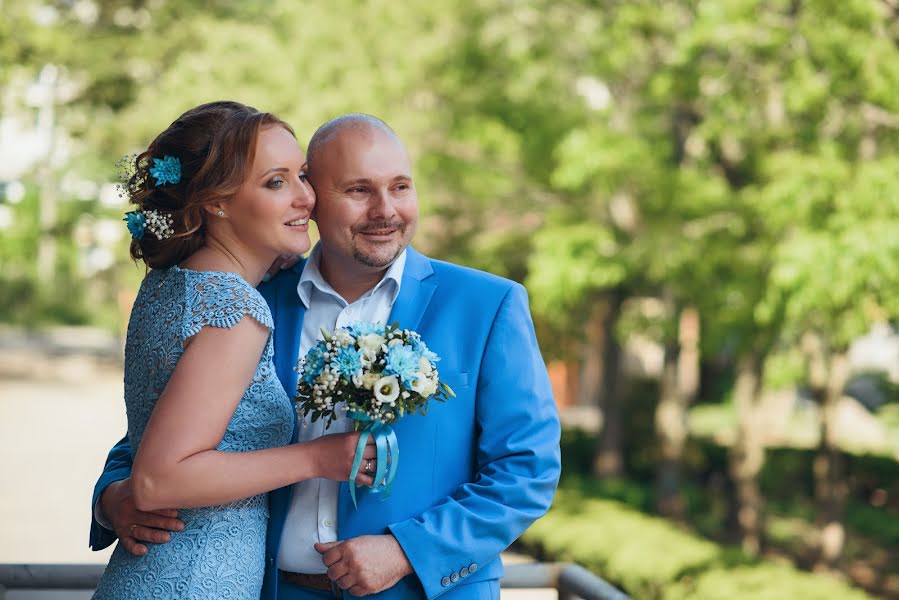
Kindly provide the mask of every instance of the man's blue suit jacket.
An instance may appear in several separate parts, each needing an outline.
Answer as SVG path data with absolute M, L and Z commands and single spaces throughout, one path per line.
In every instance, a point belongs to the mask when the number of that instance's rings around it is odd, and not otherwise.
M 401 456 L 391 496 L 364 493 L 357 509 L 352 508 L 346 482 L 340 486 L 338 539 L 391 532 L 399 542 L 415 572 L 373 598 L 395 599 L 491 597 L 488 591 L 504 573 L 498 555 L 549 508 L 560 475 L 559 422 L 544 362 L 539 351 L 524 287 L 493 275 L 424 257 L 410 247 L 399 293 L 389 321 L 419 332 L 429 347 L 441 357 L 438 367 L 441 379 L 451 385 L 457 396 L 444 403 L 432 402 L 427 416 L 409 415 L 394 424 Z M 259 287 L 271 307 L 275 324 L 274 336 L 276 372 L 291 398 L 297 386 L 296 362 L 305 308 L 298 297 L 297 286 L 304 262 Z M 267 540 L 267 571 L 261 598 L 275 600 L 277 593 L 277 559 L 282 530 L 290 498 L 289 486 L 270 493 L 270 521 Z M 130 475 L 131 455 L 126 438 L 113 448 L 94 492 L 93 504 L 107 485 Z M 93 520 L 90 545 L 96 550 L 109 546 L 116 537 Z

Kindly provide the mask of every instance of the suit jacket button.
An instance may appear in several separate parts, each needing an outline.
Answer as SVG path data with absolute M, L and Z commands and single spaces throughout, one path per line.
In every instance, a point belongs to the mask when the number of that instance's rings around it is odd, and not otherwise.
M 469 573 L 474 573 L 478 569 L 478 565 L 475 563 L 473 563 L 468 567 Z
M 269 556 L 268 558 L 267 556 L 267 563 L 269 567 L 273 566 L 274 562 L 274 561 L 273 557 Z
M 459 573 L 455 572 L 454 571 L 450 577 L 451 583 L 455 583 L 459 581 L 460 577 Z
M 449 577 L 443 577 L 443 579 L 441 581 L 441 585 L 444 587 L 446 587 L 450 585 L 451 581 Z
M 468 576 L 469 575 L 469 571 L 468 567 L 463 567 L 460 571 L 459 573 L 462 578 L 464 578 Z

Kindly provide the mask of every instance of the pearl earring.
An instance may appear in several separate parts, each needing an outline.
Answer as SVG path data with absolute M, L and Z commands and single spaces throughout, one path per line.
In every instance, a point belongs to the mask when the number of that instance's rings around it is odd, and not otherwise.
M 225 214 L 223 210 L 219 210 L 217 213 L 217 216 L 220 217 L 224 217 L 224 213 Z

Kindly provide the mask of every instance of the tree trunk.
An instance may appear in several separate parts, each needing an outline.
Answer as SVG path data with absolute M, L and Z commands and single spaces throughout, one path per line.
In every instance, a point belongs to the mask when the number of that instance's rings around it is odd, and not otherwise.
M 684 397 L 688 407 L 692 404 L 699 390 L 700 378 L 700 316 L 698 310 L 693 307 L 686 307 L 680 314 L 678 333 L 679 346 L 678 361 L 678 387 L 682 396 Z
M 842 521 L 848 489 L 847 490 L 844 456 L 837 446 L 836 425 L 838 418 L 838 408 L 848 376 L 848 359 L 844 352 L 831 355 L 829 375 L 821 413 L 821 434 L 818 454 L 814 461 L 816 497 L 820 527 L 819 553 L 818 566 L 835 569 L 842 553 L 845 540 L 845 531 Z
M 819 528 L 818 555 L 815 567 L 819 569 L 834 569 L 841 555 L 845 539 L 845 530 L 841 520 L 847 492 L 844 459 L 837 445 L 836 431 L 837 411 L 849 373 L 848 357 L 843 353 L 828 353 L 821 338 L 813 334 L 807 334 L 803 340 L 803 349 L 808 359 L 808 382 L 810 390 L 820 406 L 820 426 L 821 430 L 818 449 L 813 465 L 817 519 Z
M 597 406 L 603 376 L 602 372 L 603 360 L 602 350 L 603 328 L 603 318 L 604 304 L 602 299 L 598 299 L 595 304 L 586 324 L 586 338 L 582 347 L 579 382 L 577 388 L 576 404 L 580 406 Z
M 685 506 L 680 492 L 681 470 L 681 457 L 686 434 L 685 414 L 682 409 L 677 381 L 677 344 L 670 343 L 665 348 L 664 361 L 660 384 L 660 396 L 655 417 L 656 430 L 659 446 L 659 463 L 657 467 L 657 509 L 660 514 L 681 520 L 685 514 Z
M 764 530 L 764 504 L 758 481 L 758 475 L 764 463 L 764 434 L 759 404 L 761 387 L 762 367 L 762 358 L 758 355 L 751 352 L 743 355 L 738 360 L 736 381 L 734 391 L 734 402 L 737 410 L 738 420 L 737 436 L 730 450 L 729 462 L 731 477 L 735 489 L 736 511 L 743 551 L 753 556 L 759 555 L 763 544 Z
M 660 397 L 655 416 L 656 430 L 659 442 L 659 463 L 657 469 L 657 509 L 660 514 L 683 521 L 686 515 L 685 505 L 681 490 L 683 452 L 687 437 L 687 411 L 698 388 L 698 315 L 694 308 L 687 308 L 679 314 L 678 343 L 670 343 L 666 346 L 660 386 Z
M 616 289 L 609 293 L 602 316 L 602 327 L 600 344 L 600 350 L 602 357 L 602 366 L 599 390 L 598 405 L 602 414 L 602 427 L 593 464 L 593 473 L 599 477 L 617 477 L 624 474 L 622 405 L 619 390 L 621 348 L 615 333 L 615 329 L 625 297 L 624 290 Z

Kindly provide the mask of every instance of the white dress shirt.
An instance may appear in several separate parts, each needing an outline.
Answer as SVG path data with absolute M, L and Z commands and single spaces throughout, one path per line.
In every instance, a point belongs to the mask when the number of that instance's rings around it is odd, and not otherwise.
M 309 256 L 297 287 L 297 292 L 306 309 L 302 327 L 299 356 L 304 356 L 311 346 L 321 338 L 321 329 L 331 331 L 358 321 L 387 323 L 395 300 L 399 293 L 406 257 L 406 250 L 392 263 L 379 283 L 350 305 L 323 278 L 320 271 L 321 248 L 317 243 Z M 279 550 L 278 563 L 281 570 L 312 574 L 325 573 L 327 569 L 312 544 L 337 540 L 337 517 L 339 482 L 318 478 L 294 483 L 291 492 L 291 500 L 286 517 Z M 351 431 L 350 419 L 336 418 L 327 429 L 322 419 L 312 424 L 308 415 L 300 424 L 297 441 L 303 442 L 312 440 L 325 434 Z

